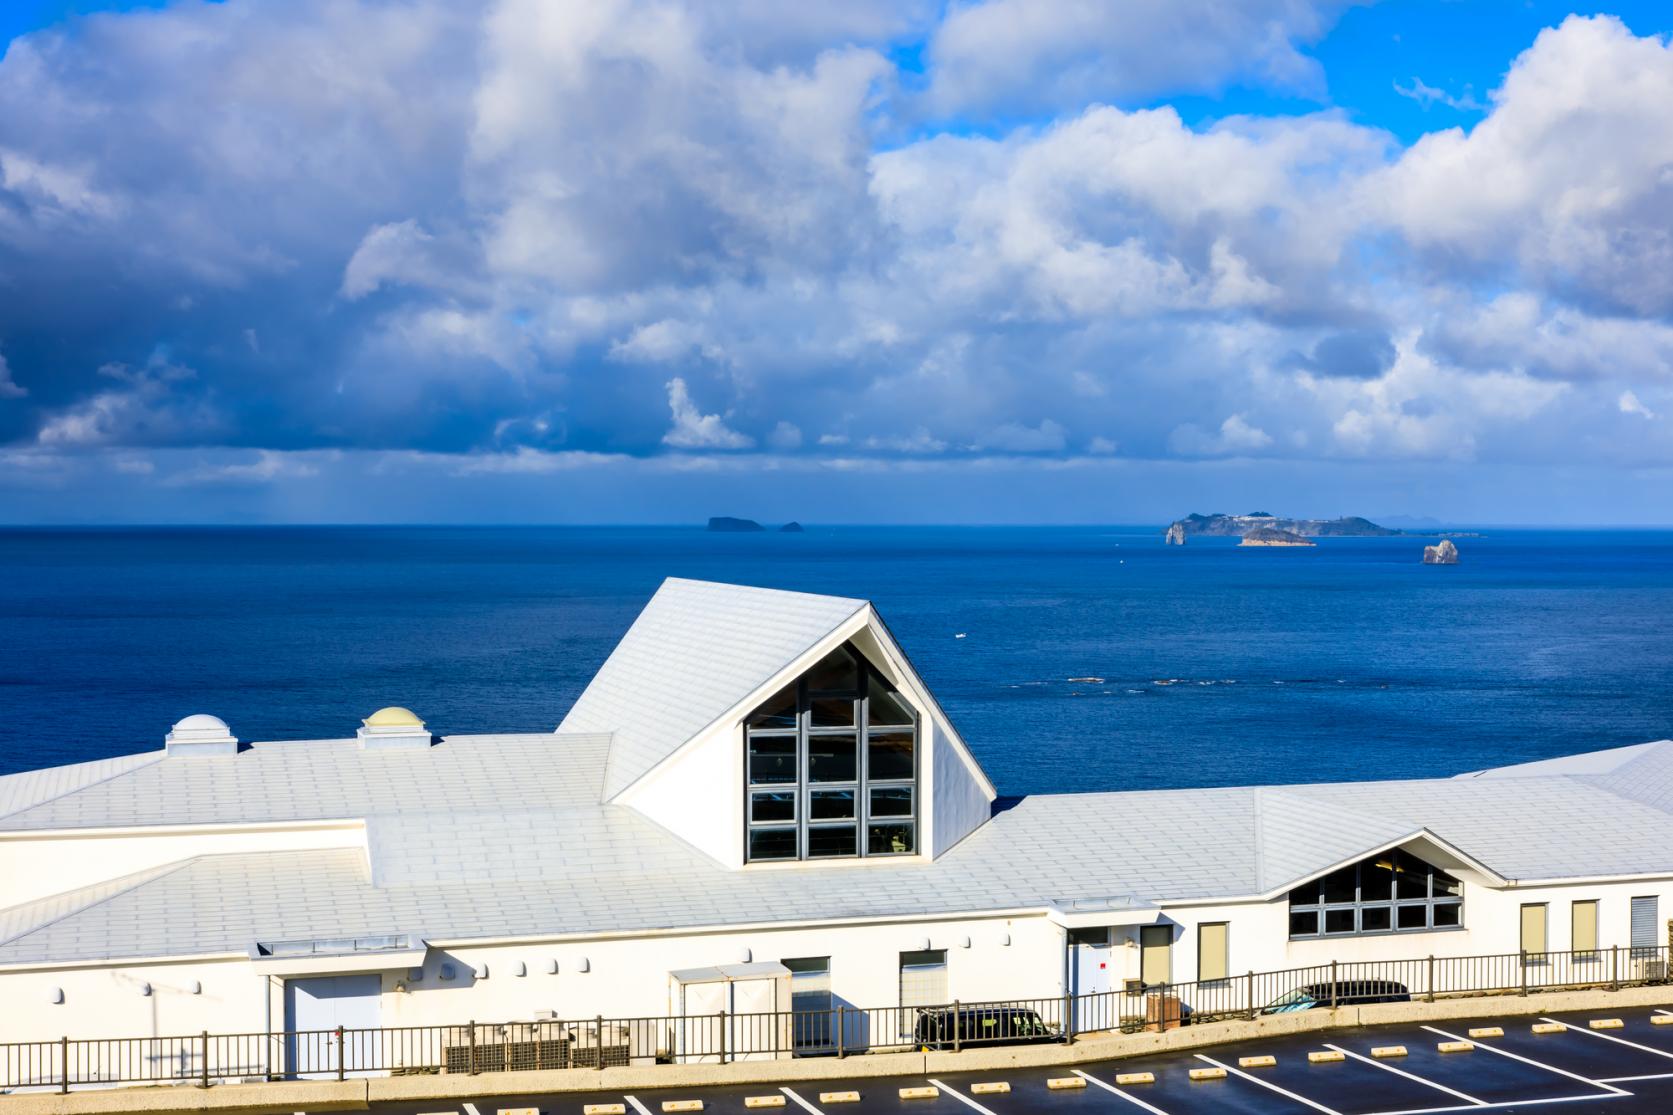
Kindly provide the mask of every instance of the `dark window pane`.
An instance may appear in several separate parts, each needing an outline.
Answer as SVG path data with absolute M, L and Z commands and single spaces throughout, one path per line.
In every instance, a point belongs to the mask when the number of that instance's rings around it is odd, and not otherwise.
M 1354 867 L 1350 866 L 1327 875 L 1323 880 L 1324 894 L 1324 902 L 1328 904 L 1355 902 L 1356 871 Z
M 792 684 L 759 707 L 745 722 L 751 727 L 796 728 L 797 700 L 796 686 Z
M 751 822 L 793 822 L 795 818 L 795 793 L 788 791 L 759 792 L 751 794 Z
M 1462 906 L 1458 903 L 1442 903 L 1434 906 L 1434 926 L 1439 927 L 1455 927 L 1461 924 L 1461 914 Z
M 1329 910 L 1325 912 L 1324 933 L 1329 934 L 1350 934 L 1355 931 L 1354 912 L 1351 908 L 1347 910 Z
M 913 733 L 909 731 L 883 731 L 873 730 L 868 733 L 868 778 L 874 781 L 911 779 L 914 775 L 913 750 Z
M 1290 916 L 1290 936 L 1308 936 L 1318 934 L 1318 913 L 1314 911 L 1305 911 L 1303 912 L 1292 912 Z
M 793 827 L 783 829 L 752 829 L 749 833 L 749 856 L 750 860 L 793 859 L 797 857 L 797 844 L 796 831 Z
M 806 676 L 809 692 L 855 692 L 858 686 L 858 671 L 853 655 L 845 648 L 839 648 L 820 662 Z
M 835 820 L 855 818 L 855 792 L 850 790 L 810 791 L 809 815 L 811 820 Z
M 1431 869 L 1429 865 L 1404 852 L 1398 854 L 1398 897 L 1403 899 L 1428 898 L 1428 880 Z
M 1381 858 L 1374 861 L 1367 861 L 1362 864 L 1361 873 L 1362 901 L 1389 901 L 1393 896 L 1394 864 L 1391 858 Z
M 915 826 L 910 823 L 883 823 L 869 825 L 867 849 L 869 855 L 909 854 L 915 850 Z
M 857 832 L 854 826 L 822 826 L 808 828 L 808 845 L 810 858 L 820 857 L 853 856 L 858 855 Z
M 1397 907 L 1397 929 L 1417 929 L 1426 928 L 1428 923 L 1427 914 L 1427 907 L 1423 904 Z
M 855 782 L 858 776 L 857 751 L 857 737 L 851 734 L 827 736 L 810 736 L 808 742 L 809 782 Z
M 1289 895 L 1289 900 L 1292 905 L 1316 905 L 1320 903 L 1321 884 L 1317 880 L 1292 890 Z
M 913 787 L 874 787 L 870 792 L 870 812 L 872 817 L 899 816 L 911 816 L 913 811 Z
M 1456 879 L 1437 870 L 1433 876 L 1433 893 L 1435 897 L 1454 897 L 1461 896 L 1461 883 Z
M 870 678 L 868 686 L 868 710 L 869 722 L 874 725 L 912 725 L 913 717 L 899 697 L 874 675 Z
M 813 698 L 811 702 L 811 724 L 815 727 L 850 727 L 855 725 L 855 700 L 848 698 Z
M 749 776 L 752 784 L 775 784 L 794 783 L 796 779 L 796 740 L 794 736 L 764 738 L 752 735 L 749 742 Z
M 1370 906 L 1362 909 L 1361 914 L 1361 932 L 1382 932 L 1391 929 L 1391 912 L 1388 906 Z

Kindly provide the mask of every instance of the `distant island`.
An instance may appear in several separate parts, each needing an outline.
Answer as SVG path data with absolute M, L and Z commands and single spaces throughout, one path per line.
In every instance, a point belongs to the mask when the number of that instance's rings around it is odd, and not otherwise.
M 1286 530 L 1269 527 L 1259 527 L 1250 531 L 1242 537 L 1239 545 L 1249 547 L 1311 547 L 1317 544 L 1299 534 Z
M 1407 532 L 1381 526 L 1362 517 L 1345 517 L 1334 519 L 1295 519 L 1278 517 L 1266 512 L 1255 512 L 1243 515 L 1212 514 L 1208 515 L 1193 513 L 1171 524 L 1165 533 L 1168 544 L 1183 545 L 1190 536 L 1233 537 L 1245 538 L 1255 530 L 1272 530 L 1306 538 L 1315 537 L 1377 537 L 1400 536 Z
M 726 516 L 715 516 L 708 520 L 707 530 L 711 532 L 732 533 L 747 533 L 764 532 L 767 528 L 755 520 Z M 799 522 L 791 521 L 778 528 L 780 533 L 804 533 L 805 529 Z

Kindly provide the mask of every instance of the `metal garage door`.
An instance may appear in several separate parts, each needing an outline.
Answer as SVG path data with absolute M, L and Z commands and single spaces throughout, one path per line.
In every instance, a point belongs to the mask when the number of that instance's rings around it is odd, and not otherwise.
M 288 1074 L 295 1077 L 336 1076 L 338 1069 L 338 1045 L 334 1032 L 340 1027 L 347 1031 L 373 1029 L 380 1025 L 381 976 L 376 973 L 286 980 L 285 985 L 285 1028 L 291 1034 L 287 1039 Z M 348 1058 L 350 1070 L 355 1067 L 355 1058 Z M 347 1043 L 351 1049 L 355 1044 L 351 1039 Z

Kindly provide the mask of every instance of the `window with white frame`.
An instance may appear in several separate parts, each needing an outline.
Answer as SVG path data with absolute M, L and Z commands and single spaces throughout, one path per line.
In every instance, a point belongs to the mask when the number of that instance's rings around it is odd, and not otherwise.
M 1462 888 L 1459 880 L 1404 851 L 1397 850 L 1373 856 L 1290 891 L 1290 939 L 1364 935 L 1460 928 L 1462 924 Z
M 750 862 L 909 855 L 917 851 L 919 808 L 918 779 L 918 718 L 897 691 L 852 645 L 846 643 L 746 717 L 746 860 Z

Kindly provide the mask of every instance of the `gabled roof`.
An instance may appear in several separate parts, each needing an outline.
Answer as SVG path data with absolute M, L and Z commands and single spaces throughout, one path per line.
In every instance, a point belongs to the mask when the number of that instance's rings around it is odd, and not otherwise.
M 613 733 L 613 740 L 604 778 L 603 798 L 613 799 L 868 605 L 863 600 L 671 578 L 663 583 L 557 729 L 559 733 Z
M 1127 895 L 1134 906 L 1256 899 L 1397 843 L 1424 855 L 1424 842 L 1452 850 L 1508 880 L 1673 875 L 1668 811 L 1589 783 L 1588 776 L 1540 776 L 1037 795 L 1006 809 L 932 863 L 811 864 L 760 871 L 727 869 L 629 809 L 597 800 L 610 739 L 541 735 L 449 738 L 424 752 L 363 752 L 352 743 L 260 744 L 236 758 L 169 758 L 31 811 L 36 822 L 80 827 L 99 809 L 168 802 L 179 825 L 224 820 L 260 803 L 263 783 L 284 790 L 261 817 L 368 817 L 369 847 L 204 856 L 4 911 L 0 923 L 0 964 L 34 964 L 142 956 L 243 953 L 252 941 L 419 931 L 432 940 L 629 932 L 855 918 L 876 919 L 1069 906 Z M 1673 743 L 1647 748 L 1618 775 L 1650 788 L 1673 778 Z M 109 796 L 131 778 L 136 791 Z
M 159 751 L 114 757 L 0 776 L 0 818 L 5 818 L 162 760 L 166 752 Z

